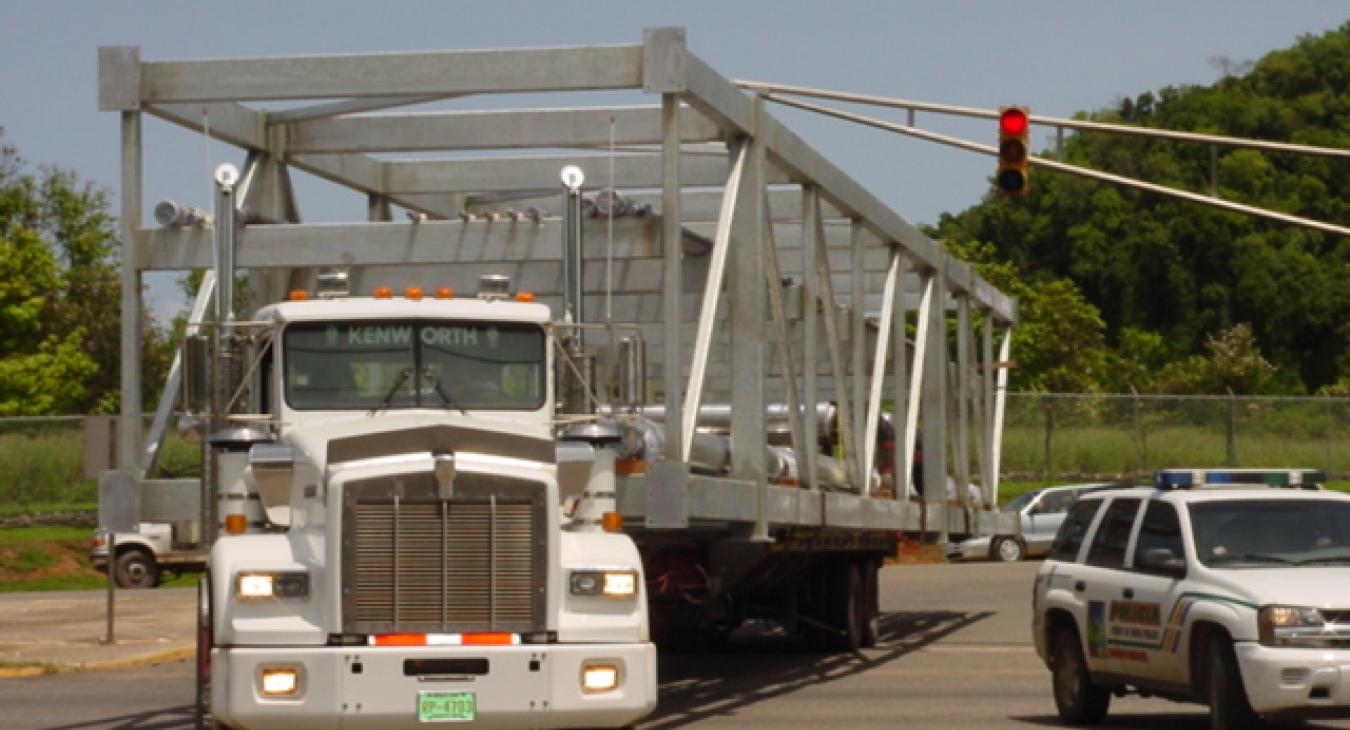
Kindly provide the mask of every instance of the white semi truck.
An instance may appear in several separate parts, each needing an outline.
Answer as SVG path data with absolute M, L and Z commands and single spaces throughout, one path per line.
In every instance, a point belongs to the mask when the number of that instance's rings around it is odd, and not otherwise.
M 657 705 L 656 645 L 714 644 L 751 618 L 803 633 L 821 650 L 851 651 L 881 639 L 876 574 L 901 537 L 1015 533 L 1016 524 L 993 508 L 1013 302 L 895 214 L 686 49 L 682 29 L 658 28 L 628 46 L 144 62 L 135 48 L 101 48 L 100 106 L 121 113 L 123 136 L 124 332 L 120 470 L 103 479 L 103 527 L 200 517 L 211 556 L 200 599 L 199 716 L 230 728 L 411 727 L 447 720 L 485 727 L 624 727 Z M 141 119 L 146 113 L 247 149 L 244 170 L 219 169 L 214 215 L 163 215 L 158 228 L 141 226 Z M 208 268 L 182 352 L 149 435 L 141 435 L 137 318 L 142 272 Z M 603 89 L 660 94 L 660 106 L 368 113 L 472 94 Z M 288 169 L 301 169 L 369 196 L 368 222 L 301 224 Z M 181 383 L 184 432 L 202 438 L 205 476 L 198 487 L 156 482 L 141 472 L 170 422 Z M 328 98 L 328 102 L 262 111 L 244 102 Z M 494 157 L 488 151 L 561 148 L 563 156 Z M 951 481 L 978 489 L 927 489 Z M 438 155 L 390 160 L 389 152 Z

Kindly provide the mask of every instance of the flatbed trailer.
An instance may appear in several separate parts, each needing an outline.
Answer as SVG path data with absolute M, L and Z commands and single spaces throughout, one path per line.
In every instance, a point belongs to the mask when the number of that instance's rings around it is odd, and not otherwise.
M 171 521 L 200 512 L 209 542 L 224 525 L 225 484 L 166 491 L 149 485 L 185 370 L 175 361 L 149 435 L 140 433 L 139 322 L 143 273 L 219 268 L 222 249 L 248 277 L 240 327 L 261 312 L 283 327 L 287 309 L 274 306 L 295 289 L 323 296 L 324 282 L 341 280 L 351 292 L 472 292 L 483 276 L 508 278 L 518 298 L 550 307 L 549 342 L 557 346 L 548 385 L 557 386 L 555 487 L 577 530 L 588 520 L 629 537 L 641 555 L 654 636 L 716 638 L 746 618 L 775 618 L 835 649 L 875 641 L 875 571 L 903 535 L 1016 534 L 1016 521 L 996 509 L 1003 398 L 1016 304 L 875 197 L 687 48 L 683 28 L 646 29 L 641 43 L 611 46 L 143 62 L 136 47 L 100 48 L 100 108 L 120 114 L 122 133 L 123 375 L 118 474 L 105 479 L 104 514 L 120 514 L 115 494 L 135 492 L 138 519 Z M 143 226 L 143 118 L 147 114 L 245 150 L 243 174 L 221 178 L 216 217 L 181 213 L 193 206 L 161 202 L 158 227 Z M 302 224 L 289 171 L 304 171 L 367 197 L 365 222 Z M 659 105 L 462 109 L 461 97 L 491 101 L 506 93 L 564 92 L 592 104 L 600 91 L 658 96 Z M 215 423 L 285 433 L 265 393 Z M 209 274 L 199 292 L 190 329 L 211 325 L 207 304 L 222 297 Z M 279 529 L 254 505 L 263 532 Z M 279 110 L 278 101 L 320 100 Z M 459 418 L 447 401 L 447 423 Z

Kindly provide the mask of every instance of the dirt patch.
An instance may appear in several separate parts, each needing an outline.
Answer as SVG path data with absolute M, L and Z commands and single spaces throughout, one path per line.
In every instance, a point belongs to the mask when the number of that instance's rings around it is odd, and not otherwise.
M 38 542 L 0 545 L 0 581 L 27 581 L 52 578 L 83 577 L 97 578 L 103 575 L 92 567 L 89 557 L 89 540 L 68 540 L 64 541 Z

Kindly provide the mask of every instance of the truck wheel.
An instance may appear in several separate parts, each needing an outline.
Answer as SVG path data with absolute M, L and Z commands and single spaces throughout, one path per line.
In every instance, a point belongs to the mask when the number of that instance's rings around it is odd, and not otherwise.
M 1061 721 L 1071 725 L 1098 725 L 1104 720 L 1109 708 L 1111 696 L 1109 691 L 1094 684 L 1091 680 L 1077 631 L 1065 629 L 1057 634 L 1054 645 L 1052 677 L 1054 698 Z
M 829 615 L 829 624 L 840 631 L 832 636 L 829 648 L 837 652 L 855 652 L 861 647 L 863 630 L 862 623 L 862 606 L 864 602 L 862 584 L 857 567 L 851 563 L 840 563 L 836 565 L 830 574 Z
M 158 567 L 154 558 L 143 551 L 138 549 L 130 549 L 117 556 L 114 568 L 114 577 L 118 586 L 122 588 L 154 588 L 158 583 Z
M 876 647 L 879 637 L 879 562 L 874 560 L 867 560 L 860 563 L 861 576 L 863 588 L 862 599 L 859 603 L 860 610 L 861 646 L 865 648 Z
M 1007 537 L 1002 538 L 997 538 L 991 548 L 990 555 L 992 559 L 1002 562 L 1017 562 L 1023 559 L 1025 554 L 1025 550 L 1021 542 L 1015 538 Z
M 1230 643 L 1220 638 L 1209 642 L 1207 662 L 1207 697 L 1210 708 L 1210 727 L 1214 730 L 1242 730 L 1259 727 L 1259 718 L 1248 701 L 1234 653 Z

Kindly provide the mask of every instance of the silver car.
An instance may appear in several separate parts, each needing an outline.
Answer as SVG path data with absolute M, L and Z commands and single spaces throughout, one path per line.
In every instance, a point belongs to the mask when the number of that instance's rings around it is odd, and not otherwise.
M 1085 492 L 1119 485 L 1100 483 L 1042 488 L 1021 494 L 1001 509 L 1006 512 L 1020 513 L 1021 536 L 985 536 L 947 544 L 944 553 L 948 560 L 979 560 L 988 559 L 1009 562 L 1017 561 L 1029 556 L 1046 555 L 1070 505 Z

